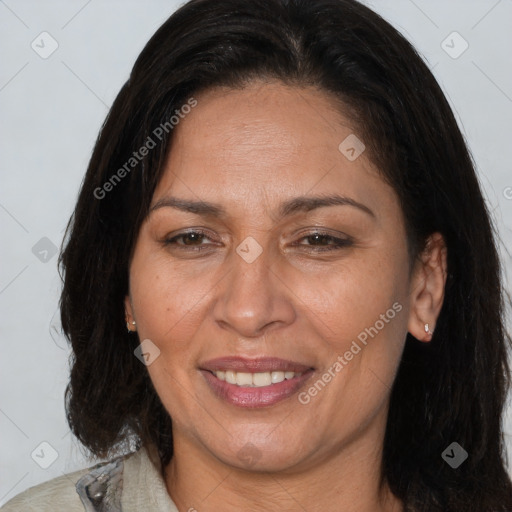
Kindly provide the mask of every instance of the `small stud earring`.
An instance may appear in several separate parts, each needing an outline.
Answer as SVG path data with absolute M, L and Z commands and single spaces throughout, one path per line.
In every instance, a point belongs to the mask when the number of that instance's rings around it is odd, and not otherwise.
M 136 331 L 136 327 L 133 331 L 132 330 L 130 327 L 130 322 L 127 321 L 126 324 L 128 332 L 130 332 Z M 136 326 L 136 322 L 132 320 L 131 325 Z
M 433 333 L 434 332 L 429 329 L 429 325 L 427 322 L 424 327 L 425 333 L 430 337 L 432 337 Z

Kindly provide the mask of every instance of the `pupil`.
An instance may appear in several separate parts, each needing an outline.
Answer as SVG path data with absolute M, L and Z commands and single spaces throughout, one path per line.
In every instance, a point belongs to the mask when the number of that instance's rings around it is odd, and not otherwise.
M 325 235 L 317 234 L 310 236 L 310 241 L 313 240 L 316 242 L 326 241 L 325 240 Z
M 187 245 L 191 245 L 186 243 L 187 240 L 192 241 L 192 244 L 195 240 L 197 242 L 202 235 L 195 233 L 190 233 L 185 235 L 184 240 L 186 244 Z

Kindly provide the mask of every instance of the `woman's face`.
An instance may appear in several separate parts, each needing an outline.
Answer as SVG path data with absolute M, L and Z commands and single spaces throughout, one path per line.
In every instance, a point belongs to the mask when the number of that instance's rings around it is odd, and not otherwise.
M 130 295 L 126 301 L 128 316 L 135 319 L 140 340 L 150 340 L 148 371 L 157 392 L 173 420 L 174 439 L 228 465 L 258 470 L 285 471 L 309 466 L 358 443 L 369 455 L 382 443 L 390 391 L 404 345 L 411 309 L 412 290 L 403 217 L 394 190 L 383 181 L 333 99 L 318 90 L 292 88 L 279 83 L 254 83 L 242 90 L 214 89 L 196 97 L 198 104 L 177 124 L 165 172 L 155 192 L 151 212 L 141 227 L 130 268 Z M 313 200 L 328 197 L 346 198 L 325 204 Z

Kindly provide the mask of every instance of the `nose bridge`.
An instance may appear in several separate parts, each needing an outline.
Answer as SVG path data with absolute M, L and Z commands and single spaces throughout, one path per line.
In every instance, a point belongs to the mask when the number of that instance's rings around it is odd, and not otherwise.
M 271 267 L 271 251 L 262 247 L 253 237 L 247 237 L 230 256 L 229 260 L 230 270 L 224 281 L 223 287 L 214 309 L 215 320 L 225 328 L 229 328 L 246 337 L 259 335 L 266 326 L 277 323 L 288 323 L 293 321 L 294 313 L 293 307 L 284 291 L 282 284 L 275 274 L 275 269 Z

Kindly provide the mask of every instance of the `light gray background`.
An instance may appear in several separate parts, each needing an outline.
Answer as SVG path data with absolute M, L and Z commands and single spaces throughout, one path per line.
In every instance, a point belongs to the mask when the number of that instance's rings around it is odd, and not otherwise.
M 116 1 L 86 0 L 46 1 L 0 0 L 0 104 L 1 114 L 0 163 L 1 172 L 0 219 L 2 234 L 0 280 L 1 335 L 2 339 L 0 417 L 1 456 L 0 505 L 32 485 L 88 465 L 67 427 L 62 398 L 67 380 L 69 349 L 59 332 L 58 305 L 60 282 L 56 268 L 57 257 L 45 240 L 34 255 L 33 248 L 44 236 L 58 247 L 73 206 L 97 133 L 117 92 L 128 77 L 131 68 L 142 47 L 159 26 L 180 4 L 175 1 Z M 511 276 L 512 216 L 511 134 L 512 82 L 510 51 L 512 44 L 512 2 L 508 0 L 376 0 L 368 3 L 400 30 L 424 55 L 449 98 L 477 163 L 481 182 L 502 239 L 501 251 L 507 274 Z M 39 34 L 48 31 L 60 46 L 51 56 L 44 60 L 31 47 L 32 40 L 41 45 Z M 508 448 L 512 458 L 512 412 L 509 406 L 506 427 Z M 59 455 L 46 470 L 35 463 L 51 463 L 51 450 L 39 445 L 46 440 Z M 470 46 L 456 59 L 465 44 L 457 35 L 448 37 L 456 30 Z

